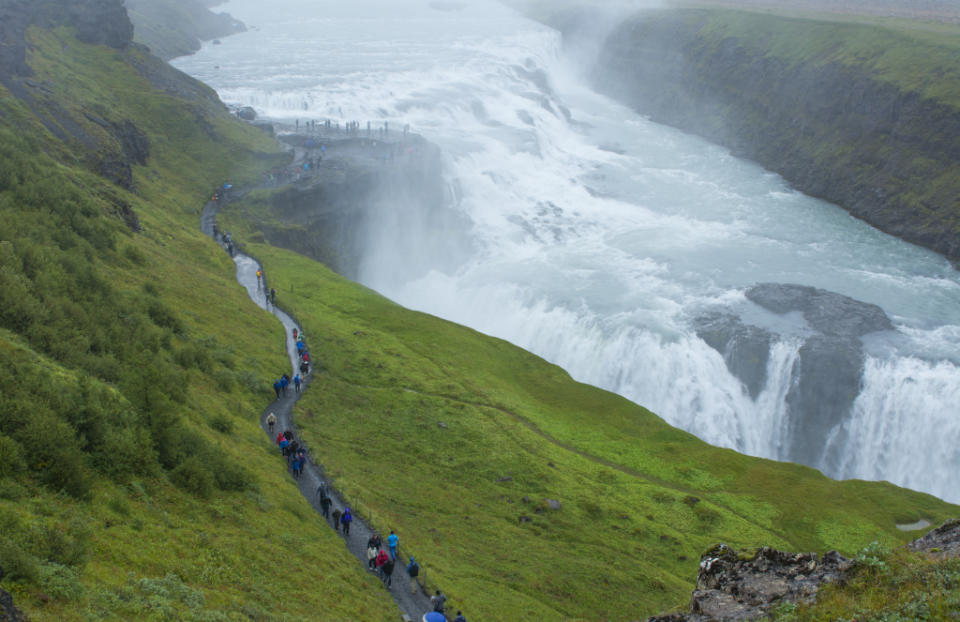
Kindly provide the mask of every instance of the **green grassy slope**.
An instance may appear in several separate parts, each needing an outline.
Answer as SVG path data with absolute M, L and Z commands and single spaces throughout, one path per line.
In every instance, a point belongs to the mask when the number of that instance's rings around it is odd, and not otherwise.
M 301 321 L 320 371 L 300 405 L 298 420 L 316 454 L 355 505 L 373 516 L 380 529 L 396 529 L 407 552 L 423 560 L 430 577 L 444 587 L 456 606 L 484 619 L 558 620 L 563 619 L 635 619 L 684 602 L 695 579 L 700 553 L 718 540 L 746 548 L 767 545 L 789 549 L 823 551 L 834 548 L 850 554 L 874 540 L 893 545 L 908 538 L 894 524 L 924 516 L 938 521 L 960 510 L 929 496 L 878 483 L 831 481 L 812 469 L 742 456 L 732 451 L 714 448 L 668 425 L 648 411 L 613 394 L 572 381 L 564 371 L 516 347 L 422 313 L 411 312 L 288 251 L 252 243 L 248 249 L 263 261 L 282 302 Z M 224 222 L 236 233 L 245 225 L 228 214 Z M 547 499 L 560 501 L 560 510 L 550 509 Z
M 281 325 L 253 305 L 235 281 L 232 261 L 199 231 L 199 210 L 212 188 L 228 179 L 241 183 L 285 158 L 267 136 L 232 119 L 211 91 L 135 48 L 121 51 L 79 43 L 68 29 L 29 32 L 30 82 L 9 77 L 0 91 L 0 522 L 0 563 L 6 572 L 3 585 L 32 620 L 177 619 L 189 620 L 394 619 L 396 607 L 304 502 L 256 421 L 271 392 L 267 382 L 286 366 Z M 104 163 L 124 159 L 116 128 L 130 121 L 150 142 L 146 165 L 133 164 L 132 192 L 98 175 Z

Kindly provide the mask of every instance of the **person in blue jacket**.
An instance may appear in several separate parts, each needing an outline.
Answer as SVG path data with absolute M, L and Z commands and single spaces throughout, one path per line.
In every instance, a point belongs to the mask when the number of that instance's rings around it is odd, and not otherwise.
M 350 523 L 352 522 L 353 518 L 349 508 L 347 506 L 344 511 L 340 518 L 340 522 L 342 526 L 344 535 L 349 536 Z
M 396 560 L 397 554 L 398 536 L 391 530 L 389 535 L 387 539 L 387 543 L 389 548 L 390 555 L 392 560 Z

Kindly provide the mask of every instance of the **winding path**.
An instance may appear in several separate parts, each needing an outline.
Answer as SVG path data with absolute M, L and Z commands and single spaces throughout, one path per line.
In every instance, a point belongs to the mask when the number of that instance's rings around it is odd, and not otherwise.
M 237 268 L 236 277 L 238 282 L 245 287 L 251 299 L 261 308 L 274 314 L 284 326 L 286 348 L 292 371 L 291 378 L 299 371 L 299 358 L 292 335 L 292 329 L 302 330 L 286 312 L 267 302 L 264 291 L 269 291 L 265 273 L 263 289 L 258 289 L 256 273 L 260 265 L 255 259 L 241 253 L 232 256 Z M 419 621 L 430 608 L 429 596 L 419 584 L 412 590 L 411 581 L 405 570 L 407 563 L 400 554 L 392 578 L 392 588 L 386 588 L 401 611 L 403 620 Z M 319 499 L 316 492 L 320 482 L 327 481 L 332 504 L 329 512 L 348 506 L 333 482 L 326 480 L 322 464 L 318 464 L 308 450 L 308 460 L 297 483 L 301 493 L 316 512 L 320 512 Z M 287 394 L 272 402 L 260 415 L 260 424 L 270 441 L 274 443 L 265 420 L 271 411 L 277 419 L 277 430 L 290 430 L 304 444 L 293 422 L 293 406 L 315 377 L 312 369 L 303 380 L 301 393 L 294 392 L 292 385 Z M 363 567 L 367 567 L 366 543 L 374 530 L 355 512 L 349 536 L 344 538 L 348 550 L 359 560 Z M 202 211 L 201 228 L 204 233 L 213 237 L 217 205 L 209 201 Z M 329 526 L 334 527 L 330 521 L 326 521 Z M 380 534 L 386 542 L 385 534 Z

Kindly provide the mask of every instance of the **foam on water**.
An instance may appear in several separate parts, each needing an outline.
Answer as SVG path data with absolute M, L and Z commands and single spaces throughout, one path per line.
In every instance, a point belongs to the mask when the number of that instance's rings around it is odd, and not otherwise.
M 234 0 L 223 7 L 253 28 L 176 64 L 215 87 L 223 99 L 274 118 L 388 121 L 393 129 L 409 124 L 443 149 L 453 208 L 469 216 L 474 247 L 466 260 L 441 254 L 425 258 L 410 250 L 410 240 L 435 233 L 416 215 L 417 205 L 397 206 L 410 217 L 384 219 L 384 231 L 372 234 L 360 280 L 409 307 L 425 310 L 509 340 L 562 366 L 576 379 L 618 392 L 710 442 L 760 456 L 782 459 L 790 442 L 786 398 L 806 327 L 801 317 L 768 314 L 745 300 L 742 291 L 756 282 L 800 283 L 832 290 L 883 307 L 895 321 L 898 331 L 869 339 L 862 389 L 849 419 L 825 436 L 822 468 L 831 476 L 885 479 L 960 502 L 960 489 L 951 483 L 960 461 L 960 420 L 955 416 L 960 380 L 960 281 L 946 260 L 880 233 L 835 207 L 795 192 L 780 178 L 709 143 L 656 124 L 589 90 L 561 50 L 559 35 L 487 0 L 476 0 L 460 12 L 435 12 L 426 1 L 315 3 L 304 0 Z M 727 369 L 722 356 L 694 334 L 690 319 L 710 308 L 732 309 L 786 335 L 771 346 L 765 385 L 755 400 Z

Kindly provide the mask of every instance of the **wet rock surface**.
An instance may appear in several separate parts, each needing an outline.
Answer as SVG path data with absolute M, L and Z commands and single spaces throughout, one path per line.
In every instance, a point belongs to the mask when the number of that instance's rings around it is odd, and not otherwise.
M 767 382 L 767 365 L 770 349 L 774 336 L 770 331 L 744 323 L 739 317 L 731 313 L 714 312 L 700 316 L 696 321 L 696 334 L 709 345 L 723 355 L 728 369 L 732 374 L 743 382 L 751 397 L 755 400 Z
M 773 607 L 783 602 L 808 602 L 813 600 L 822 585 L 840 581 L 854 563 L 835 552 L 829 552 L 821 558 L 812 553 L 789 553 L 763 547 L 751 559 L 741 559 L 735 551 L 725 545 L 718 545 L 702 556 L 696 589 L 692 594 L 689 612 L 651 617 L 647 622 L 694 622 L 750 620 L 762 617 Z
M 894 329 L 890 319 L 880 307 L 826 290 L 795 284 L 763 283 L 747 289 L 746 298 L 763 309 L 779 315 L 796 313 L 802 316 L 806 333 L 790 372 L 790 384 L 785 400 L 789 413 L 786 438 L 778 458 L 831 468 L 839 459 L 824 442 L 825 435 L 848 417 L 860 389 L 864 359 L 862 336 L 870 333 Z M 749 324 L 732 312 L 715 311 L 703 314 L 693 321 L 699 337 L 722 355 L 729 371 L 741 381 L 752 399 L 756 399 L 768 382 L 767 371 L 771 348 L 776 341 L 800 338 L 796 336 L 783 336 L 765 328 Z
M 907 547 L 914 551 L 937 554 L 951 558 L 960 557 L 960 518 L 949 521 L 918 539 L 912 542 Z
M 747 290 L 746 297 L 753 302 L 775 313 L 782 314 L 799 310 L 812 328 L 826 335 L 836 335 L 844 337 L 858 337 L 876 331 L 891 330 L 893 326 L 886 314 L 879 306 L 857 300 L 840 294 L 817 288 L 793 284 L 761 283 Z

